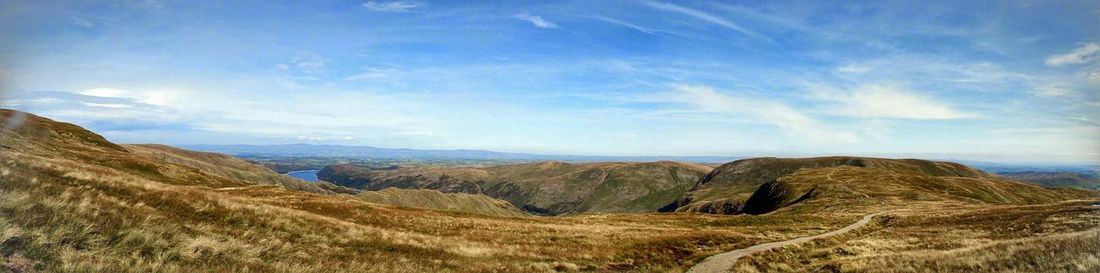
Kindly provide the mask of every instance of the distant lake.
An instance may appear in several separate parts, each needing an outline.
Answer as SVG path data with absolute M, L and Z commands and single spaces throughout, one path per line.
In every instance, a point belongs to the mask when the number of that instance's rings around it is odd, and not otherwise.
M 286 173 L 286 175 L 296 178 L 311 182 L 319 181 L 317 174 L 320 170 L 302 170 L 300 171 L 294 171 Z

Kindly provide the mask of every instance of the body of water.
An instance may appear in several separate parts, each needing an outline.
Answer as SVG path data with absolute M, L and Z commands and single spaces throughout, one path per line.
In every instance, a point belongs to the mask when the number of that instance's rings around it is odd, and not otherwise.
M 296 178 L 311 182 L 319 181 L 317 174 L 320 170 L 302 170 L 300 171 L 295 171 L 286 173 L 286 175 Z

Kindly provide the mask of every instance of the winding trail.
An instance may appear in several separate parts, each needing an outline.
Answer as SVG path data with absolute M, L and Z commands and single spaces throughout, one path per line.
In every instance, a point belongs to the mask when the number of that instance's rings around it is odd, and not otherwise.
M 855 223 L 840 229 L 817 235 L 797 238 L 784 241 L 759 244 L 745 248 L 735 250 L 714 255 L 697 264 L 687 271 L 689 273 L 710 273 L 729 272 L 736 263 L 738 259 L 744 256 L 790 245 L 803 243 L 817 239 L 828 237 L 844 233 L 863 226 L 869 223 L 873 217 L 882 213 L 880 212 L 863 216 L 863 218 Z

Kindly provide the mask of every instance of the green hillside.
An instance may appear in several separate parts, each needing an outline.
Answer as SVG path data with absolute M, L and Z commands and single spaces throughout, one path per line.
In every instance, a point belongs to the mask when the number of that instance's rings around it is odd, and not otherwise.
M 326 167 L 318 174 L 321 179 L 341 185 L 369 190 L 379 190 L 387 188 L 422 189 L 432 189 L 448 192 L 475 193 L 506 200 L 528 212 L 556 215 L 590 212 L 651 212 L 664 205 L 675 200 L 692 187 L 710 168 L 699 165 L 668 161 L 640 163 L 586 163 L 576 164 L 552 161 L 485 167 L 414 167 L 391 170 L 377 170 L 349 165 L 339 165 Z

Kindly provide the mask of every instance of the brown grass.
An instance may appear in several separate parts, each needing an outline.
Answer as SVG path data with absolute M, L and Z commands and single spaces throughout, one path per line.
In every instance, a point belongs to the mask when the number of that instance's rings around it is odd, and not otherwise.
M 1100 209 L 1087 202 L 1066 202 L 1054 204 L 1023 206 L 982 206 L 942 203 L 938 206 L 928 206 L 899 210 L 881 218 L 877 223 L 850 234 L 816 241 L 809 244 L 772 251 L 748 257 L 739 263 L 734 272 L 787 272 L 810 271 L 839 272 L 1097 272 L 1100 268 Z
M 552 218 L 541 217 L 501 218 L 377 206 L 347 196 L 306 193 L 275 186 L 255 186 L 214 188 L 197 181 L 194 186 L 166 184 L 127 172 L 59 158 L 49 158 L 3 151 L 0 190 L 0 228 L 9 266 L 21 254 L 42 270 L 66 272 L 108 271 L 118 272 L 191 271 L 329 272 L 349 270 L 367 272 L 508 272 L 595 271 L 616 269 L 663 272 L 680 270 L 710 254 L 751 243 L 808 234 L 842 224 L 826 218 L 811 218 L 804 222 L 793 217 L 729 217 L 676 214 L 600 215 Z

